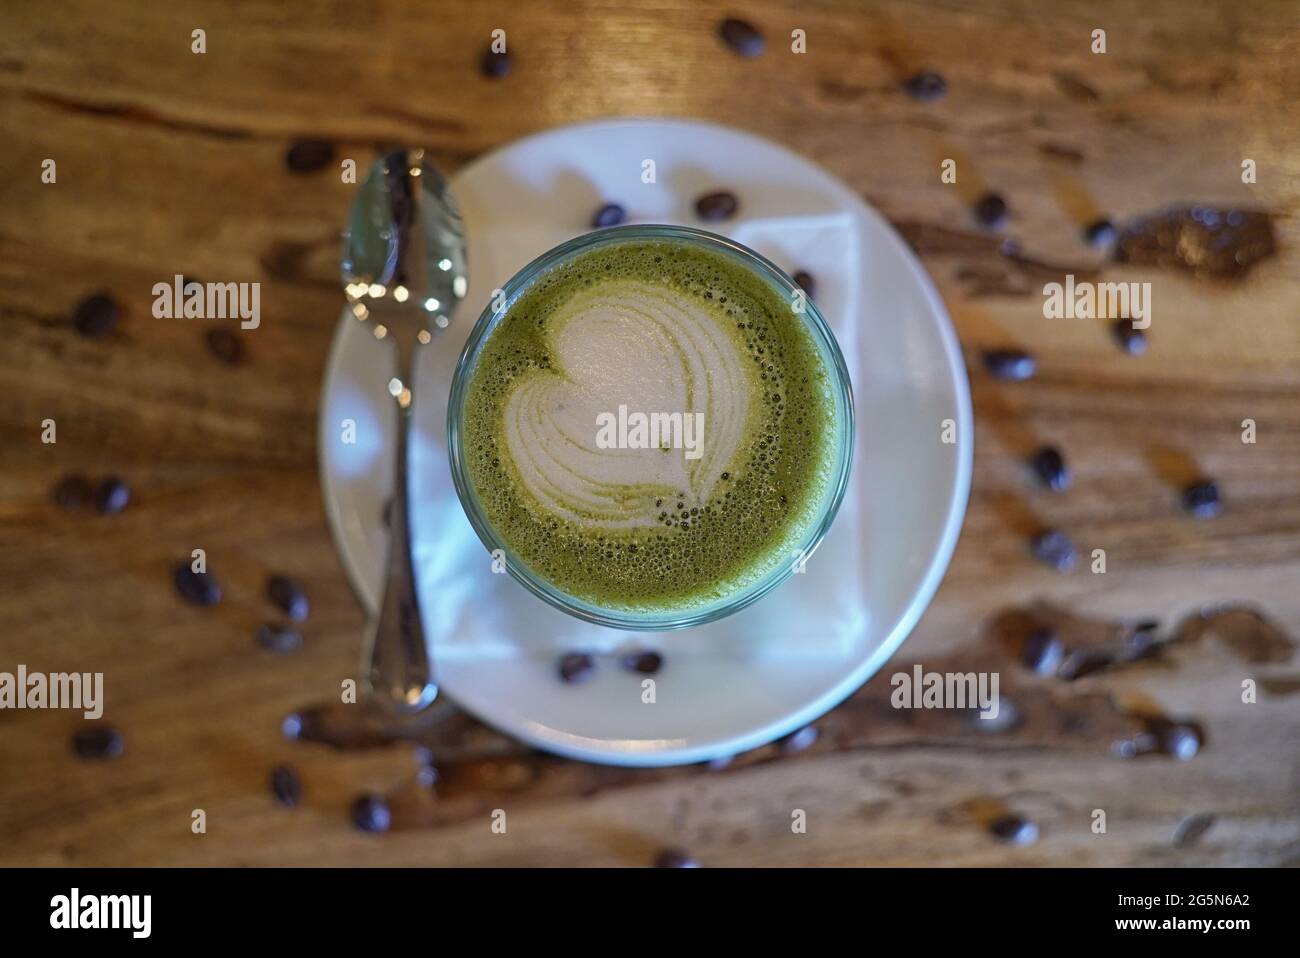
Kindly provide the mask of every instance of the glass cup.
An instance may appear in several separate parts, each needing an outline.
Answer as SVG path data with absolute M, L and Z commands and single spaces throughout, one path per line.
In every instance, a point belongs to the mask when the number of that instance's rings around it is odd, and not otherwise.
M 785 302 L 793 302 L 798 286 L 778 267 L 754 251 L 727 238 L 696 229 L 662 225 L 632 225 L 604 229 L 569 240 L 536 258 L 507 282 L 495 300 L 486 307 L 469 336 L 454 373 L 449 400 L 447 432 L 450 464 L 455 487 L 468 519 L 490 553 L 503 556 L 508 572 L 524 587 L 553 606 L 587 622 L 616 628 L 638 630 L 670 630 L 708 623 L 738 611 L 766 595 L 792 575 L 826 535 L 844 497 L 851 471 L 854 443 L 854 420 L 851 384 L 843 356 L 828 325 L 810 298 L 806 300 L 803 314 L 791 314 L 805 323 L 833 381 L 836 431 L 834 473 L 824 492 L 816 520 L 810 523 L 793 557 L 773 557 L 772 567 L 746 585 L 709 604 L 679 611 L 639 612 L 603 607 L 569 594 L 533 571 L 518 557 L 490 523 L 476 495 L 466 469 L 462 423 L 469 383 L 485 342 L 517 301 L 540 277 L 582 255 L 612 244 L 649 241 L 680 243 L 721 254 L 773 288 Z

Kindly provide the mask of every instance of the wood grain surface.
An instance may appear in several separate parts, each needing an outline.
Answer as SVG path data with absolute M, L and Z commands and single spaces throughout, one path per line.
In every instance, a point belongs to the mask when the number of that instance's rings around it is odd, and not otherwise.
M 685 0 L 538 2 L 439 0 L 122 4 L 9 0 L 0 13 L 0 400 L 0 670 L 104 671 L 108 720 L 126 737 L 122 757 L 97 764 L 73 756 L 71 712 L 0 710 L 0 864 L 644 865 L 664 846 L 683 847 L 706 865 L 1298 864 L 1300 856 L 1300 552 L 1300 37 L 1293 2 L 755 2 L 742 13 L 768 36 L 763 56 L 741 59 L 717 39 L 717 22 L 742 6 Z M 538 756 L 464 719 L 430 742 L 444 766 L 436 793 L 415 783 L 416 751 L 408 742 L 342 750 L 284 738 L 280 722 L 290 711 L 328 700 L 356 670 L 362 619 L 325 528 L 314 431 L 322 372 L 338 310 L 337 235 L 353 190 L 336 173 L 345 156 L 363 168 L 386 142 L 426 143 L 447 170 L 518 137 L 568 121 L 618 115 L 701 117 L 758 132 L 814 158 L 876 205 L 917 247 L 947 302 L 968 359 L 977 421 L 974 488 L 961 542 L 934 604 L 885 671 L 818 724 L 819 740 L 801 752 L 770 745 L 721 768 L 621 772 Z M 1109 263 L 1080 239 L 1081 225 L 1102 213 L 1119 223 L 1188 202 L 1272 213 L 1278 251 L 1234 280 L 1212 280 L 1178 268 Z M 1016 661 L 1014 629 L 1027 609 L 1069 623 L 1064 633 L 1083 646 L 1114 640 L 1114 623 L 1160 619 L 1162 654 L 1070 681 L 1032 678 Z M 957 716 L 890 709 L 887 675 L 912 663 L 1000 670 L 1022 721 L 1003 732 L 986 732 Z M 206 322 L 153 319 L 151 286 L 178 273 L 205 280 L 262 282 L 262 327 L 242 334 L 245 362 L 227 367 L 206 349 Z M 1101 320 L 1047 321 L 1042 315 L 1044 277 L 1093 271 L 1109 280 L 1151 282 L 1156 306 L 1146 356 L 1124 356 Z M 282 570 L 305 581 L 314 603 L 301 652 L 277 657 L 254 644 L 267 574 Z M 58 509 L 50 490 L 67 473 L 126 478 L 134 499 L 118 517 Z M 1026 535 L 1048 524 L 1107 554 L 1107 573 L 1055 573 L 1028 556 Z M 1197 722 L 1206 738 L 1193 759 L 1113 754 L 1156 715 Z M 171 568 L 202 546 L 226 596 L 210 611 L 182 604 L 171 586 Z M 1021 256 L 1006 257 L 972 223 L 969 203 L 985 188 L 1006 195 Z M 104 289 L 124 306 L 118 329 L 102 340 L 79 337 L 69 319 L 78 301 Z M 1075 485 L 1064 495 L 1038 489 L 1023 461 L 1043 441 L 1066 451 Z M 364 790 L 393 795 L 395 831 L 372 837 L 350 826 L 348 804 Z M 1031 349 L 1040 373 L 1026 384 L 992 381 L 979 362 L 985 348 Z M 1197 474 L 1218 480 L 1227 505 L 1221 517 L 1196 522 L 1179 509 L 1179 488 Z M 1006 809 L 1035 819 L 1039 841 L 1016 848 L 995 841 L 987 824 Z M 300 138 L 331 141 L 336 161 L 316 172 L 291 173 L 284 154 Z M 305 801 L 294 810 L 273 803 L 267 776 L 283 762 L 300 770 Z M 514 68 L 501 80 L 481 76 L 478 64 L 494 28 L 507 30 Z M 1196 610 L 1217 602 L 1249 603 L 1266 616 L 1197 629 Z M 926 104 L 902 93 L 900 82 L 921 67 L 943 73 L 948 95 Z M 958 185 L 939 182 L 940 160 L 958 159 Z M 491 809 L 508 810 L 508 833 L 491 833 Z M 191 30 L 207 30 L 207 53 L 191 53 Z M 794 28 L 806 30 L 807 54 L 789 52 Z M 1093 29 L 1107 30 L 1107 53 L 1089 51 Z M 41 183 L 43 159 L 57 160 L 57 184 Z M 57 444 L 40 442 L 43 419 L 57 421 Z M 206 811 L 207 834 L 191 833 L 191 811 Z M 792 833 L 792 810 L 807 812 L 807 834 Z M 1256 161 L 1257 183 L 1242 183 L 1242 160 Z M 1258 701 L 1242 703 L 1244 679 L 1258 682 Z M 1257 442 L 1241 441 L 1246 418 L 1257 422 Z

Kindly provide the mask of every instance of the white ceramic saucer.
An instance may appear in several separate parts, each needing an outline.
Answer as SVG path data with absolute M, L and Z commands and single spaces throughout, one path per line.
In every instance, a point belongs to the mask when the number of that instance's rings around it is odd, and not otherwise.
M 687 121 L 609 120 L 558 128 L 511 144 L 476 161 L 451 178 L 469 236 L 469 293 L 458 314 L 421 357 L 410 485 L 414 541 L 422 610 L 441 687 L 478 718 L 537 747 L 579 759 L 627 765 L 665 765 L 705 761 L 758 746 L 805 725 L 838 703 L 881 667 L 909 633 L 938 586 L 959 534 L 969 489 L 973 444 L 971 404 L 961 354 L 943 305 L 919 262 L 883 218 L 828 172 L 779 145 L 733 129 Z M 536 255 L 585 230 L 595 209 L 608 200 L 625 206 L 631 221 L 705 226 L 752 247 L 790 272 L 807 269 L 816 279 L 816 299 L 845 353 L 855 392 L 857 435 L 853 480 L 835 525 L 803 572 L 751 607 L 716 623 L 675 633 L 628 633 L 587 625 L 543 603 L 493 566 L 455 498 L 445 452 L 445 419 L 450 377 L 464 341 L 493 292 Z M 319 431 L 323 493 L 332 531 L 355 591 L 369 610 L 377 604 L 385 537 L 382 514 L 391 475 L 392 405 L 385 388 L 391 369 L 386 345 L 342 310 L 324 380 Z M 741 216 L 723 225 L 700 224 L 692 211 L 695 196 L 724 187 L 741 197 Z M 566 686 L 555 677 L 558 654 L 577 649 L 606 653 L 589 682 Z M 632 647 L 660 649 L 666 659 L 649 695 L 642 676 L 620 669 L 614 652 Z M 942 423 L 953 419 L 959 442 L 941 443 Z

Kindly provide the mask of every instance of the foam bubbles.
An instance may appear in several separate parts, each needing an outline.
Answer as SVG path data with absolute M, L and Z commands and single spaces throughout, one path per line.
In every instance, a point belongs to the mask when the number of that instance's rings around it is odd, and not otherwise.
M 540 277 L 517 301 L 485 343 L 467 388 L 464 441 L 469 478 L 489 520 L 524 564 L 564 591 L 600 606 L 632 612 L 690 610 L 739 590 L 786 561 L 816 519 L 833 480 L 837 435 L 833 382 L 812 335 L 776 290 L 718 253 L 671 241 L 631 241 L 596 249 Z M 642 306 L 651 302 L 655 321 L 710 323 L 711 327 L 677 329 L 666 348 L 690 341 L 702 365 L 678 364 L 698 378 L 718 369 L 719 357 L 734 358 L 737 370 L 719 380 L 717 394 L 729 389 L 734 445 L 709 461 L 697 483 L 666 468 L 596 478 L 618 480 L 580 487 L 585 494 L 600 488 L 591 508 L 556 508 L 557 500 L 537 493 L 536 465 L 524 460 L 536 453 L 519 444 L 522 433 L 508 425 L 513 397 L 539 383 L 554 385 L 583 354 L 576 340 L 557 350 L 565 329 L 581 334 L 571 323 L 575 302 L 614 303 L 631 288 Z M 532 438 L 543 444 L 561 441 L 549 423 L 537 422 Z M 546 470 L 564 466 L 566 452 L 551 454 Z M 540 400 L 531 410 L 536 416 L 549 407 Z M 563 480 L 566 495 L 578 487 Z M 635 521 L 608 521 L 611 514 Z M 747 402 L 733 401 L 742 390 Z

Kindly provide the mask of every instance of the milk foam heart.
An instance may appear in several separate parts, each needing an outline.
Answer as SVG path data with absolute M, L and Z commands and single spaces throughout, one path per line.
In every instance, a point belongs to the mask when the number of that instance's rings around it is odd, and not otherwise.
M 760 418 L 752 412 L 761 400 L 761 381 L 734 323 L 722 308 L 704 299 L 684 299 L 668 285 L 630 278 L 604 283 L 573 296 L 546 323 L 545 342 L 552 358 L 552 368 L 533 370 L 518 378 L 504 405 L 503 434 L 521 484 L 542 511 L 591 528 L 650 528 L 658 525 L 656 501 L 676 497 L 696 508 L 708 503 L 746 438 L 752 439 Z M 684 448 L 601 448 L 599 426 L 621 409 L 683 420 L 686 415 L 702 425 L 697 458 L 689 458 Z

